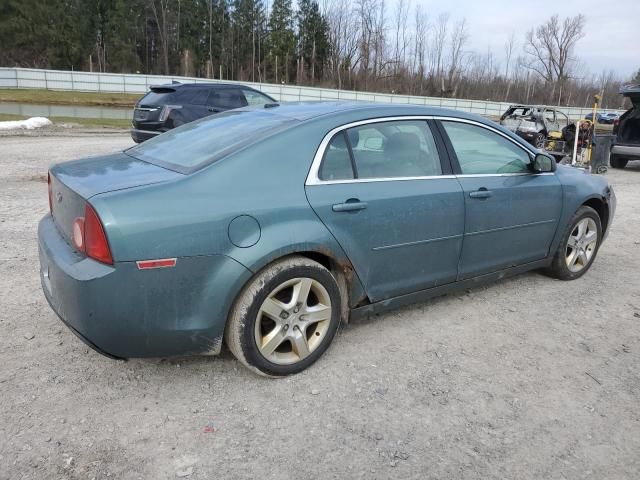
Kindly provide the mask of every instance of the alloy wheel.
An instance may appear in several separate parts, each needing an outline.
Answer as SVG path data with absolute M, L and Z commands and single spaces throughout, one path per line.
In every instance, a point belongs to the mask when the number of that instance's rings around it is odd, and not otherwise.
M 283 283 L 273 290 L 262 303 L 255 324 L 255 340 L 258 350 L 265 359 L 275 364 L 284 365 L 296 363 L 306 358 L 321 344 L 329 329 L 332 315 L 332 305 L 330 297 L 324 286 L 317 280 L 310 278 L 294 278 Z
M 595 221 L 591 218 L 587 217 L 579 221 L 575 226 L 568 239 L 565 254 L 565 259 L 567 267 L 571 272 L 575 273 L 579 272 L 588 266 L 596 250 L 598 238 L 598 231 Z

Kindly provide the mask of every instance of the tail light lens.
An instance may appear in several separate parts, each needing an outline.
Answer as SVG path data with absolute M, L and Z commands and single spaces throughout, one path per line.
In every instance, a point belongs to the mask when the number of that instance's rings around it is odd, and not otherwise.
M 159 116 L 159 121 L 164 122 L 168 117 L 171 111 L 174 110 L 180 109 L 183 107 L 179 105 L 164 105 Z
M 73 225 L 73 242 L 76 249 L 84 253 L 89 257 L 106 264 L 113 264 L 113 261 L 108 241 L 101 222 L 95 210 L 88 204 L 86 204 L 85 211 L 85 216 L 76 218 Z
M 48 188 L 48 199 L 50 212 L 52 215 L 52 192 L 51 175 L 49 171 L 47 176 Z

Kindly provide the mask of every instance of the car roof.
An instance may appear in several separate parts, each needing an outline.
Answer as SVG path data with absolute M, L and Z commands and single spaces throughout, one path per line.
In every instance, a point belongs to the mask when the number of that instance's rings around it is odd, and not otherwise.
M 150 86 L 151 89 L 157 88 L 178 89 L 203 88 L 217 89 L 240 88 L 258 91 L 255 88 L 241 84 L 229 83 L 215 82 L 217 83 L 183 83 L 177 82 L 175 83 L 159 84 Z
M 337 118 L 348 114 L 357 113 L 363 118 L 371 118 L 391 116 L 408 116 L 412 115 L 427 116 L 449 116 L 479 120 L 488 123 L 487 119 L 473 114 L 439 107 L 408 104 L 389 104 L 385 103 L 338 101 L 302 101 L 300 102 L 283 102 L 261 106 L 244 107 L 236 110 L 244 111 L 267 110 L 272 114 L 300 121 L 310 120 L 318 117 L 333 116 Z

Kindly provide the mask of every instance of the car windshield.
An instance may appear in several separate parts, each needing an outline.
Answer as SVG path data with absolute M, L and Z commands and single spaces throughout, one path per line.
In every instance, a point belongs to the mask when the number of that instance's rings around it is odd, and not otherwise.
M 137 159 L 182 173 L 188 174 L 216 161 L 243 146 L 263 138 L 297 121 L 260 110 L 236 110 L 222 113 L 195 121 L 174 129 L 129 149 L 124 152 Z

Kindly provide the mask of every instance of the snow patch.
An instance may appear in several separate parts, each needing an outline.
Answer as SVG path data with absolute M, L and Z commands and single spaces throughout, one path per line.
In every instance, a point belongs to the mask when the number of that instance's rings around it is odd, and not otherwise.
M 7 130 L 26 129 L 30 130 L 43 127 L 52 125 L 52 123 L 49 119 L 42 117 L 32 117 L 26 120 L 12 121 L 0 121 L 0 130 Z

